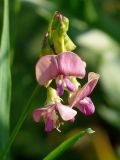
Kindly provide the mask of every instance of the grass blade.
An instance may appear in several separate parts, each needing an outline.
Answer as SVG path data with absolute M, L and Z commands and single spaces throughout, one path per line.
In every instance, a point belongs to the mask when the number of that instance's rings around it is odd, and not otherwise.
M 0 142 L 0 151 L 2 150 L 6 143 L 8 139 L 9 135 L 9 116 L 10 110 L 11 92 L 11 77 L 10 68 L 10 64 L 9 47 L 10 49 L 9 40 L 9 0 L 4 0 L 4 6 L 3 23 L 3 27 L 1 40 L 0 53 Z
M 76 142 L 82 137 L 87 134 L 91 134 L 95 132 L 90 128 L 89 128 L 84 131 L 82 131 L 78 133 L 75 135 L 74 135 L 65 141 L 56 148 L 43 159 L 44 160 L 53 160 L 57 158 L 55 157 L 57 157 L 63 153 Z

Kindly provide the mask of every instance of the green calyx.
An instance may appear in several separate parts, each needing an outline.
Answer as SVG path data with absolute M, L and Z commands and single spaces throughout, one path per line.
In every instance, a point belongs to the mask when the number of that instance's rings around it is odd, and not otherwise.
M 51 87 L 48 87 L 47 90 L 47 95 L 46 104 L 54 103 L 57 102 L 61 102 L 61 98 L 58 96 L 56 90 Z

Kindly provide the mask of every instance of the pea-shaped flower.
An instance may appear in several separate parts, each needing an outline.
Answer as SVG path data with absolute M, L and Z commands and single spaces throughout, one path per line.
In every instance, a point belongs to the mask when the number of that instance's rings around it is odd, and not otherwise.
M 70 81 L 70 77 L 73 76 L 80 79 L 84 78 L 85 74 L 85 65 L 84 61 L 82 61 L 80 57 L 74 53 L 72 52 L 64 52 L 58 55 L 48 55 L 41 57 L 38 61 L 36 65 L 36 78 L 39 84 L 41 85 L 45 85 L 49 83 L 49 81 L 50 81 L 54 79 L 56 82 L 57 88 L 57 92 L 59 96 L 62 96 L 64 91 L 64 89 L 68 89 L 70 91 L 75 91 L 75 85 Z
M 79 88 L 77 92 L 70 95 L 69 100 L 70 105 L 73 107 L 75 107 L 79 109 L 82 113 L 86 115 L 90 115 L 94 113 L 95 109 L 95 107 L 92 101 L 89 96 L 90 96 L 90 95 L 94 89 L 98 81 L 100 76 L 99 75 L 99 74 L 92 72 L 91 71 L 88 75 L 88 82 L 81 88 Z
M 62 121 L 71 121 L 73 118 L 74 120 L 74 118 L 77 113 L 77 112 L 68 106 L 64 105 L 60 103 L 55 102 L 55 103 L 47 105 L 45 108 L 39 108 L 33 111 L 33 117 L 35 122 L 39 122 L 42 116 L 44 118 L 45 124 L 45 131 L 48 132 L 53 131 L 51 130 L 55 128 L 59 131 L 60 131 L 59 128 L 61 123 L 60 120 L 59 113 L 62 119 Z
M 34 110 L 32 114 L 33 116 L 34 121 L 38 123 L 40 120 L 42 116 L 45 122 L 45 131 L 48 132 L 53 131 L 51 130 L 55 128 L 59 131 L 60 124 L 64 122 L 65 121 L 71 121 L 76 118 L 75 117 L 77 113 L 76 111 L 69 106 L 65 105 L 64 106 L 61 102 L 61 98 L 56 94 L 56 90 L 50 87 L 49 86 L 47 94 L 47 98 L 46 103 L 47 103 L 44 108 L 38 108 Z

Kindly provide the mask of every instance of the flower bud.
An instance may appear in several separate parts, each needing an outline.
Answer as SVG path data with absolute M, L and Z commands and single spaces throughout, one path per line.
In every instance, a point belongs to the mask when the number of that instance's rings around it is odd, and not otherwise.
M 60 52 L 70 51 L 74 50 L 76 47 L 72 41 L 68 36 L 67 33 L 69 26 L 69 22 L 68 18 L 65 17 L 60 14 L 60 12 L 55 12 L 55 13 L 51 22 L 50 23 L 48 31 L 49 35 L 50 42 L 50 46 L 54 46 L 53 47 L 56 54 L 62 53 Z

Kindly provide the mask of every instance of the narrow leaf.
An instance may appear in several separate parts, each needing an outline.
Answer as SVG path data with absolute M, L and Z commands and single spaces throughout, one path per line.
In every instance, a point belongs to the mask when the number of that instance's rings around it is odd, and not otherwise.
M 84 131 L 82 131 L 78 133 L 75 135 L 74 135 L 65 141 L 56 148 L 43 159 L 44 160 L 53 160 L 57 158 L 55 157 L 57 157 L 63 153 L 76 142 L 82 137 L 87 134 L 91 134 L 95 132 L 90 128 L 89 128 Z
M 0 53 L 0 150 L 2 150 L 6 143 L 8 139 L 9 133 L 9 118 L 10 108 L 11 90 L 11 82 L 10 65 L 9 47 L 9 0 L 4 0 L 4 6 L 3 23 L 3 28 L 1 40 Z

